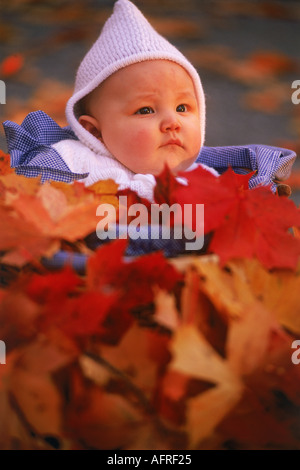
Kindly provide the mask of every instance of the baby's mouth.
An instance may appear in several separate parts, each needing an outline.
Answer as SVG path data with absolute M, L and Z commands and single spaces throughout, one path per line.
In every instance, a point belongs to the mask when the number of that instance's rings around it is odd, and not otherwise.
M 183 147 L 182 142 L 178 139 L 170 139 L 162 145 L 160 146 L 162 147 L 169 146 L 173 146 L 173 145 L 181 147 Z

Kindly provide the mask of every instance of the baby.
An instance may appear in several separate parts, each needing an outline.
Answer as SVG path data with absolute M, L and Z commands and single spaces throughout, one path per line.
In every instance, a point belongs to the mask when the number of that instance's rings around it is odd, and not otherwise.
M 66 114 L 69 126 L 63 129 L 42 111 L 30 112 L 21 125 L 7 120 L 3 123 L 12 165 L 18 173 L 29 177 L 41 175 L 41 181 L 54 180 L 69 182 L 79 180 L 88 186 L 100 180 L 113 179 L 121 189 L 130 188 L 141 196 L 152 201 L 156 175 L 167 165 L 175 175 L 179 172 L 192 170 L 200 164 L 216 175 L 225 171 L 230 166 L 238 173 L 255 172 L 248 183 L 250 188 L 264 184 L 271 185 L 274 192 L 279 188 L 276 181 L 286 179 L 290 174 L 296 154 L 290 150 L 262 145 L 255 145 L 224 147 L 205 147 L 205 99 L 200 78 L 196 70 L 183 54 L 155 31 L 135 5 L 128 0 L 118 0 L 115 4 L 113 13 L 106 22 L 98 38 L 82 61 L 77 72 L 74 92 L 66 105 Z
M 166 163 L 174 174 L 195 168 L 195 161 L 204 142 L 205 122 L 205 99 L 200 79 L 196 70 L 179 51 L 155 31 L 137 8 L 129 0 L 118 0 L 115 4 L 113 15 L 106 22 L 100 36 L 80 64 L 77 74 L 74 94 L 67 103 L 66 113 L 69 123 L 79 140 L 62 140 L 53 146 L 73 173 L 90 173 L 84 181 L 88 186 L 99 180 L 111 178 L 118 183 L 120 189 L 127 188 L 134 190 L 141 196 L 152 201 L 155 182 L 154 175 L 160 174 Z M 217 175 L 216 171 L 203 165 L 210 171 Z

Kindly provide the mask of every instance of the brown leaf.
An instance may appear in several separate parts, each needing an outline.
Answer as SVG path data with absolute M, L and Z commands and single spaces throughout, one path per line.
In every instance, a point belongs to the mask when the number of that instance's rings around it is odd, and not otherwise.
M 59 436 L 62 431 L 62 417 L 61 413 L 62 409 L 62 398 L 58 390 L 52 382 L 48 375 L 34 373 L 25 369 L 19 368 L 15 368 L 14 372 L 10 380 L 10 390 L 16 401 L 17 405 L 21 410 L 26 419 L 30 424 L 34 431 L 40 434 Z
M 135 384 L 141 391 L 147 397 L 151 396 L 156 383 L 157 365 L 150 357 L 149 350 L 149 345 L 150 339 L 149 334 L 146 329 L 133 325 L 123 337 L 118 346 L 101 346 L 100 353 L 102 358 L 115 368 L 125 374 L 131 382 Z
M 117 394 L 110 394 L 94 386 L 90 386 L 83 390 L 83 394 L 79 394 L 69 403 L 69 407 L 66 424 L 67 428 L 71 430 L 71 434 L 77 441 L 81 442 L 89 449 L 114 449 L 123 448 L 138 436 L 140 426 L 143 421 L 143 418 L 137 409 L 130 404 L 126 399 Z

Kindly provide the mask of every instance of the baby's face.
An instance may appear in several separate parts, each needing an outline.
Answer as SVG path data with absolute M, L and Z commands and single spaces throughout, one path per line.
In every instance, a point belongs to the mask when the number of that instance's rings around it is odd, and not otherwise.
M 200 121 L 198 105 L 192 80 L 184 68 L 175 63 L 165 60 L 152 60 L 130 65 L 112 75 L 94 92 L 89 108 L 95 126 L 99 132 L 99 137 L 112 155 L 124 165 L 135 173 L 154 174 L 161 172 L 166 162 L 173 172 L 184 171 L 195 161 L 201 146 Z

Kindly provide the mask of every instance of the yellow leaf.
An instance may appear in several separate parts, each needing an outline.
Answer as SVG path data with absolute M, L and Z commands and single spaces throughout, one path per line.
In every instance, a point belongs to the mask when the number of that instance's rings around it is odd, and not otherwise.
M 192 325 L 182 325 L 175 333 L 171 343 L 171 350 L 173 357 L 170 368 L 208 382 L 217 384 L 228 381 L 232 381 L 234 376 L 228 365 L 227 361 L 217 354 L 211 345 L 207 341 L 203 335 Z
M 245 279 L 254 295 L 273 315 L 276 320 L 283 326 L 296 335 L 300 335 L 300 274 L 286 271 L 276 271 L 270 272 L 263 268 L 259 262 L 254 260 L 240 260 L 231 267 L 244 275 Z
M 88 186 L 88 189 L 96 193 L 97 194 L 116 194 L 116 193 L 118 189 L 118 185 L 114 180 L 110 179 L 106 180 L 100 180 L 95 183 L 92 185 Z
M 185 325 L 176 331 L 172 343 L 171 350 L 173 354 L 173 359 L 170 365 L 170 369 L 178 371 L 211 383 L 216 385 L 216 386 L 188 400 L 187 405 L 186 423 L 185 428 L 189 438 L 189 444 L 190 448 L 196 448 L 198 443 L 205 438 L 209 436 L 217 425 L 239 400 L 241 396 L 243 387 L 239 379 L 232 371 L 228 362 L 219 356 L 202 335 L 193 325 Z
M 193 449 L 197 449 L 197 445 L 203 440 L 210 437 L 216 427 L 222 420 L 232 409 L 237 404 L 241 397 L 242 393 L 242 388 L 240 383 L 234 379 L 223 383 L 188 400 L 187 407 L 186 427 L 189 437 L 189 448 Z

